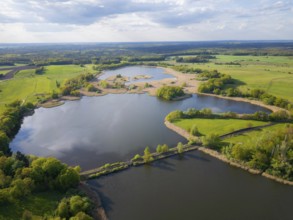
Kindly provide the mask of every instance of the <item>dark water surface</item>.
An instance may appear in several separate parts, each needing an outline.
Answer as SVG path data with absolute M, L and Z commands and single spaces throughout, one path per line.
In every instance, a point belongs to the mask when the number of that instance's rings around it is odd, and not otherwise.
M 227 111 L 233 111 L 241 113 L 250 113 L 263 109 L 260 107 L 246 103 L 237 102 L 213 97 L 195 95 L 188 99 L 182 101 L 170 102 L 166 102 L 150 96 L 146 94 L 115 94 L 98 97 L 84 97 L 80 100 L 65 103 L 64 105 L 49 109 L 41 108 L 37 109 L 34 115 L 25 118 L 20 130 L 10 145 L 14 152 L 18 150 L 27 154 L 32 154 L 40 156 L 54 156 L 71 165 L 80 165 L 85 169 L 93 168 L 104 163 L 125 160 L 132 158 L 137 153 L 142 153 L 144 148 L 148 146 L 154 149 L 157 145 L 166 143 L 171 146 L 176 145 L 179 141 L 184 142 L 186 140 L 164 126 L 164 118 L 170 111 L 178 109 L 185 110 L 192 107 L 200 109 L 208 107 L 216 112 Z
M 115 220 L 210 220 L 292 220 L 293 191 L 292 186 L 286 186 L 259 176 L 254 175 L 240 169 L 234 168 L 222 162 L 200 152 L 187 153 L 180 159 L 178 155 L 172 158 L 157 162 L 154 165 L 137 167 L 115 174 L 89 181 L 90 184 L 95 187 L 102 197 L 103 204 L 110 219 Z

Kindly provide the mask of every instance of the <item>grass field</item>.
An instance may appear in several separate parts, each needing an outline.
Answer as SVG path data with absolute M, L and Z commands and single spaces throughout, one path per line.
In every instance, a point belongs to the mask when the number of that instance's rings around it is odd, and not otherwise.
M 196 118 L 194 119 L 182 119 L 174 123 L 175 125 L 180 127 L 186 130 L 188 130 L 194 125 L 196 125 L 199 131 L 202 135 L 206 135 L 214 133 L 219 135 L 223 135 L 240 129 L 246 128 L 250 126 L 259 126 L 267 124 L 267 122 L 263 122 L 251 120 L 229 119 L 208 119 Z
M 0 70 L 0 76 L 1 74 L 4 75 L 8 72 L 10 71 L 8 70 Z
M 65 195 L 58 192 L 44 192 L 42 193 L 37 193 L 30 196 L 24 200 L 20 201 L 16 204 L 11 204 L 4 206 L 0 206 L 0 220 L 15 220 L 22 219 L 22 215 L 25 209 L 29 211 L 34 215 L 33 219 L 38 220 L 44 219 L 40 217 L 46 215 L 44 214 L 53 215 L 58 203 L 62 198 Z
M 87 72 L 95 73 L 93 72 L 91 64 L 85 67 L 81 67 L 78 65 L 63 65 L 59 66 L 47 66 L 45 73 L 40 75 L 36 75 L 34 70 L 24 70 L 17 73 L 13 79 L 4 81 L 0 81 L 0 115 L 3 110 L 5 105 L 17 99 L 30 101 L 36 103 L 38 96 L 49 94 L 54 90 L 58 91 L 56 81 L 62 84 L 67 79 L 72 78 L 78 75 Z
M 222 73 L 229 74 L 234 78 L 244 83 L 243 85 L 239 85 L 239 88 L 243 91 L 250 89 L 257 89 L 255 88 L 263 89 L 269 93 L 273 95 L 287 99 L 293 103 L 293 57 L 277 56 L 237 56 L 219 55 L 214 59 L 210 60 L 210 63 L 198 64 L 187 64 L 198 68 L 212 70 L 216 69 Z M 226 65 L 230 62 L 240 63 L 242 65 Z M 221 63 L 224 65 L 218 65 L 215 63 Z
M 244 143 L 248 141 L 253 140 L 253 142 L 254 142 L 267 133 L 267 132 L 280 130 L 286 126 L 286 124 L 278 124 L 258 130 L 247 132 L 243 134 L 232 137 L 225 139 L 225 142 L 234 143 Z

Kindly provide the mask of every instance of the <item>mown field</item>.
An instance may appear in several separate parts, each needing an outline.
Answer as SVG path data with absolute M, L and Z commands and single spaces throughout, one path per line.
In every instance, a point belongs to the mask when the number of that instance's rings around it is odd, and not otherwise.
M 17 73 L 13 79 L 4 81 L 0 81 L 0 115 L 3 110 L 5 105 L 15 100 L 24 100 L 33 102 L 37 102 L 41 98 L 49 94 L 54 90 L 58 91 L 57 83 L 63 84 L 65 80 L 72 78 L 83 73 L 89 72 L 94 73 L 90 64 L 84 67 L 80 67 L 79 65 L 65 65 L 55 66 L 51 66 L 46 66 L 46 71 L 42 74 L 39 75 L 35 74 L 35 70 L 24 70 Z
M 228 138 L 225 139 L 225 142 L 234 143 L 234 144 L 239 143 L 245 143 L 252 140 L 254 142 L 260 138 L 264 135 L 268 135 L 269 132 L 274 132 L 279 130 L 285 127 L 287 125 L 285 124 L 276 124 L 276 125 L 253 131 L 247 132 L 243 134 Z
M 262 89 L 275 96 L 287 99 L 293 103 L 293 57 L 277 56 L 237 56 L 221 55 L 217 55 L 216 59 L 212 59 L 209 63 L 197 64 L 187 64 L 198 68 L 212 70 L 216 69 L 222 73 L 231 75 L 235 79 L 239 80 L 241 83 L 238 85 L 241 90 L 244 91 L 248 89 Z M 227 64 L 233 62 L 241 65 L 235 65 Z M 180 65 L 177 62 L 176 65 Z
M 222 135 L 241 129 L 249 127 L 259 126 L 267 124 L 267 122 L 256 121 L 252 120 L 228 119 L 210 119 L 196 118 L 194 119 L 182 119 L 175 122 L 174 123 L 175 125 L 180 127 L 188 131 L 190 130 L 193 125 L 197 125 L 196 126 L 201 135 L 208 135 L 213 133 L 215 134 Z

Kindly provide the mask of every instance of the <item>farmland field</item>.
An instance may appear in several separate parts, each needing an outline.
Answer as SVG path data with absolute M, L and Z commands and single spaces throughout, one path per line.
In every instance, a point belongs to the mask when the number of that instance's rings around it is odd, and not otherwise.
M 56 81 L 61 84 L 67 79 L 74 77 L 83 73 L 89 72 L 93 73 L 93 71 L 90 64 L 84 67 L 80 67 L 79 65 L 62 65 L 60 66 L 47 66 L 44 74 L 37 75 L 34 70 L 24 70 L 17 73 L 13 79 L 4 81 L 0 81 L 0 114 L 3 110 L 5 104 L 9 103 L 17 99 L 29 101 L 33 102 L 37 102 L 39 97 L 40 98 L 49 94 L 54 90 L 58 90 Z

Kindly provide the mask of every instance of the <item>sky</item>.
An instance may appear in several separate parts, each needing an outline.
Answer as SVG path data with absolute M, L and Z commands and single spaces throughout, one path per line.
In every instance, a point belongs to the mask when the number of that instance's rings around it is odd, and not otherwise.
M 200 41 L 223 40 L 293 40 L 293 0 L 276 1 L 272 0 L 148 0 L 0 0 L 0 43 L 47 43 L 54 42 L 58 43 L 69 42 L 123 42 L 168 41 Z

